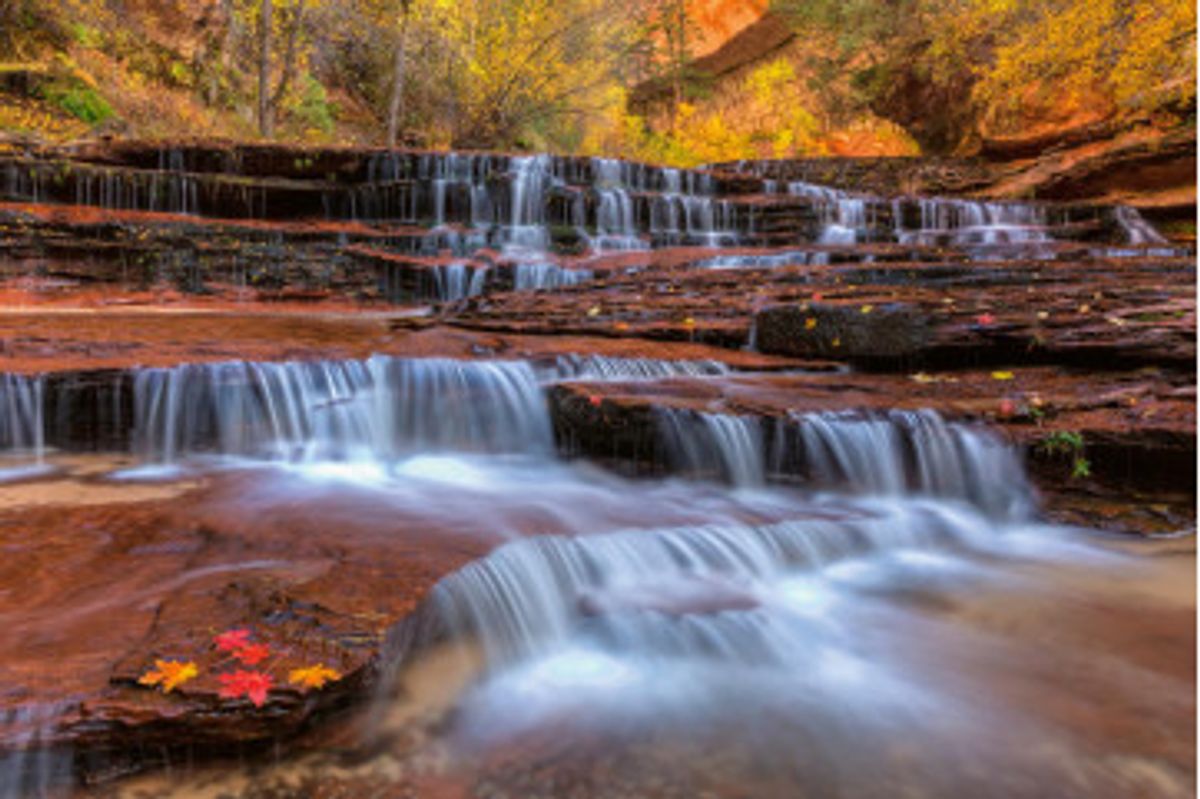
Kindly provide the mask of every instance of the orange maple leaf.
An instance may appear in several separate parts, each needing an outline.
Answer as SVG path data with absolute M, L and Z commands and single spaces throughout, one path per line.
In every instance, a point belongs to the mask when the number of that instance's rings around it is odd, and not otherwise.
M 292 670 L 289 674 L 288 682 L 308 688 L 320 689 L 328 682 L 340 680 L 342 675 L 337 671 L 322 664 Z
M 147 686 L 159 686 L 164 693 L 168 693 L 180 685 L 198 676 L 198 668 L 194 662 L 155 659 L 155 669 L 144 674 L 139 678 L 138 683 Z

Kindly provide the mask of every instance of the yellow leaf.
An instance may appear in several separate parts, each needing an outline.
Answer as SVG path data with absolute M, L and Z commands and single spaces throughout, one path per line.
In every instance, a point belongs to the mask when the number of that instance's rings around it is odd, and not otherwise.
M 839 348 L 841 344 L 839 336 L 831 341 L 831 346 L 835 348 Z
M 593 306 L 587 310 L 587 317 L 594 317 L 598 316 L 601 312 L 601 308 L 598 306 Z
M 868 314 L 872 312 L 873 306 L 869 304 L 865 304 L 861 306 L 861 313 Z
M 931 383 L 936 382 L 936 378 L 924 372 L 921 372 L 910 375 L 910 379 L 919 383 Z
M 320 689 L 328 682 L 340 680 L 342 675 L 335 670 L 322 664 L 292 670 L 289 674 L 288 682 L 307 688 Z
M 140 677 L 137 683 L 147 686 L 160 686 L 164 693 L 168 693 L 180 685 L 198 676 L 198 668 L 194 662 L 172 661 L 156 659 L 155 668 Z
M 694 318 L 690 317 L 686 317 L 683 322 L 684 326 L 689 327 L 694 327 L 696 323 L 695 322 Z
M 817 318 L 808 317 L 805 322 L 805 330 L 811 330 L 817 327 Z
M 1014 373 L 1010 371 L 995 371 L 990 374 L 994 380 L 1005 381 L 1014 379 Z

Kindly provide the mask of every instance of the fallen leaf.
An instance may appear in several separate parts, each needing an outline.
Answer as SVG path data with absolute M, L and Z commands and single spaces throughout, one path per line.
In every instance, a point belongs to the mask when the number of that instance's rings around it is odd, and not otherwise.
M 873 306 L 869 304 L 865 304 L 861 306 L 861 313 L 865 315 L 871 313 L 873 309 Z
M 587 310 L 587 317 L 594 317 L 598 316 L 601 312 L 601 308 L 598 306 L 593 306 Z
M 994 371 L 990 374 L 992 378 L 999 381 L 1006 381 L 1014 379 L 1014 373 L 1010 371 Z
M 694 327 L 696 323 L 693 317 L 688 317 L 683 320 L 684 327 Z
M 320 689 L 328 682 L 341 680 L 341 673 L 320 663 L 319 665 L 292 670 L 289 674 L 288 682 L 308 688 Z
M 805 322 L 805 330 L 811 330 L 817 327 L 817 319 L 812 317 L 808 317 Z
M 937 382 L 936 378 L 924 372 L 921 372 L 910 375 L 910 379 L 915 382 L 924 384 Z
M 219 675 L 219 680 L 222 686 L 219 692 L 219 697 L 227 699 L 236 699 L 245 696 L 257 707 L 261 707 L 265 703 L 268 693 L 272 686 L 272 677 L 265 672 L 255 671 L 239 670 L 232 673 Z
M 1049 313 L 1045 311 L 1040 311 L 1036 313 L 1039 320 L 1045 320 L 1049 318 Z
M 232 653 L 235 658 L 244 664 L 252 666 L 258 664 L 270 656 L 270 647 L 264 644 L 247 644 Z
M 983 313 L 976 317 L 976 320 L 979 325 L 991 325 L 995 323 L 996 319 L 991 313 Z
M 198 668 L 194 662 L 155 659 L 155 668 L 140 677 L 137 683 L 147 686 L 159 686 L 164 693 L 170 693 L 173 689 L 198 676 Z
M 214 637 L 214 642 L 218 650 L 223 651 L 232 652 L 241 649 L 249 643 L 249 637 L 251 633 L 249 629 L 239 628 L 224 632 Z

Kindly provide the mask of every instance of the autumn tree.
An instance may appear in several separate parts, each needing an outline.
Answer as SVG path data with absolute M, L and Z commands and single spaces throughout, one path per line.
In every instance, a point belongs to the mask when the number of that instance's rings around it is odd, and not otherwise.
M 294 0 L 281 4 L 282 20 L 276 17 L 274 0 L 260 0 L 258 20 L 259 47 L 258 56 L 258 122 L 261 135 L 271 139 L 274 135 L 277 110 L 287 93 L 295 76 L 305 21 L 306 0 Z M 285 43 L 276 69 L 273 41 L 278 33 Z M 277 72 L 274 85 L 271 81 Z

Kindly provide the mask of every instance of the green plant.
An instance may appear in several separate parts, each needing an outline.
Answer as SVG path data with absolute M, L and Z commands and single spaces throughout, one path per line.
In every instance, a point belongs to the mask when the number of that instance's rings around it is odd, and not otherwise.
M 1040 451 L 1049 456 L 1065 456 L 1071 458 L 1071 479 L 1077 479 L 1091 477 L 1091 462 L 1084 456 L 1085 444 L 1082 434 L 1076 431 L 1056 430 L 1046 435 L 1037 446 Z
M 302 121 L 306 128 L 315 129 L 327 134 L 332 132 L 334 127 L 334 119 L 333 110 L 328 100 L 324 86 L 311 76 L 306 76 L 300 100 L 294 112 L 297 118 Z
M 72 79 L 60 79 L 38 87 L 37 93 L 45 101 L 84 122 L 93 125 L 101 123 L 113 117 L 115 112 L 105 99 L 98 94 L 94 89 L 80 81 Z

